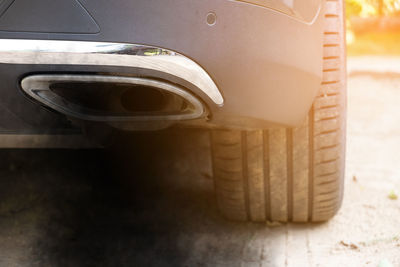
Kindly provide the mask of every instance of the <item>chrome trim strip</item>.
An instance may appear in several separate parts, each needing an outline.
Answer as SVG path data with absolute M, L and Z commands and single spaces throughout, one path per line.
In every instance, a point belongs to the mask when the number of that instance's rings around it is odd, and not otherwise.
M 155 70 L 169 74 L 180 78 L 194 85 L 202 91 L 216 104 L 220 106 L 223 105 L 224 101 L 222 96 L 214 82 L 204 69 L 192 60 L 180 54 L 173 51 L 161 48 L 134 44 L 99 42 L 77 41 L 39 40 L 8 39 L 0 39 L 0 63 L 16 64 L 85 65 L 119 66 L 124 67 L 132 67 Z
M 85 120 L 107 122 L 125 122 L 148 121 L 162 121 L 167 120 L 172 121 L 196 119 L 201 117 L 206 113 L 202 103 L 195 97 L 180 87 L 162 81 L 145 78 L 113 76 L 93 75 L 32 75 L 24 78 L 21 82 L 22 89 L 30 96 L 45 105 L 66 115 Z M 173 94 L 180 96 L 188 102 L 192 104 L 192 108 L 180 113 L 163 115 L 164 114 L 141 114 L 113 115 L 102 114 L 93 110 L 77 105 L 73 103 L 69 103 L 63 98 L 54 93 L 50 88 L 51 84 L 58 83 L 64 83 L 66 82 L 103 83 L 125 84 L 140 85 L 154 87 Z

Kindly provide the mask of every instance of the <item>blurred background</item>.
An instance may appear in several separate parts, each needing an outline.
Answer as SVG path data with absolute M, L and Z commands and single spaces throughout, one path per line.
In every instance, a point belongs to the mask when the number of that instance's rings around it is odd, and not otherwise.
M 367 55 L 400 55 L 400 1 L 396 0 L 346 0 L 347 34 L 348 52 L 348 56 Z

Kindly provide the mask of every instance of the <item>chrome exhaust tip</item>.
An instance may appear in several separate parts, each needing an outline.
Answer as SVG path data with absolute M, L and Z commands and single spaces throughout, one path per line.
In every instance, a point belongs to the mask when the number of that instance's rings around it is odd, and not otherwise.
M 205 116 L 206 112 L 204 105 L 200 100 L 183 88 L 168 82 L 149 78 L 95 75 L 31 75 L 22 79 L 21 87 L 25 93 L 43 105 L 51 108 L 69 117 L 89 121 L 117 123 L 122 122 L 144 122 L 167 121 L 180 121 L 197 119 Z
M 136 44 L 120 43 L 77 41 L 43 40 L 2 39 L 0 43 L 0 63 L 11 64 L 56 65 L 83 66 L 102 66 L 132 68 L 136 68 L 142 71 L 147 71 L 163 73 L 181 79 L 195 87 L 215 104 L 220 107 L 225 103 L 222 95 L 214 81 L 204 69 L 194 61 L 183 55 L 167 49 L 156 47 Z

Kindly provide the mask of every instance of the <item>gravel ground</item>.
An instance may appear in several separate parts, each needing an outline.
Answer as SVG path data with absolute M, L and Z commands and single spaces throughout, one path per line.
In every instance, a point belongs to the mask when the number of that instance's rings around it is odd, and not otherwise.
M 307 225 L 298 224 L 272 225 L 228 222 L 221 218 L 216 209 L 211 176 L 207 132 L 188 131 L 184 133 L 171 131 L 167 134 L 137 135 L 130 141 L 121 145 L 119 154 L 97 150 L 0 150 L 0 266 L 376 266 L 385 262 L 400 267 L 400 201 L 388 198 L 391 191 L 400 193 L 400 76 L 393 70 L 388 73 L 362 70 L 349 76 L 349 101 L 346 188 L 343 206 L 337 216 L 327 223 Z

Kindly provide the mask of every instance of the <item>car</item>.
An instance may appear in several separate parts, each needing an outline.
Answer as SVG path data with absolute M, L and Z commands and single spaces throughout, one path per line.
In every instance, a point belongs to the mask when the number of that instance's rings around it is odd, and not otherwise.
M 221 213 L 228 219 L 243 221 L 315 222 L 328 220 L 339 210 L 343 196 L 346 118 L 346 66 L 344 0 L 117 0 L 111 1 L 101 0 L 3 0 L 0 4 L 0 62 L 1 92 L 0 107 L 1 147 L 60 147 L 86 145 L 79 137 L 81 133 L 107 135 L 109 128 L 125 131 L 155 131 L 174 126 L 207 129 L 210 137 L 216 198 Z

